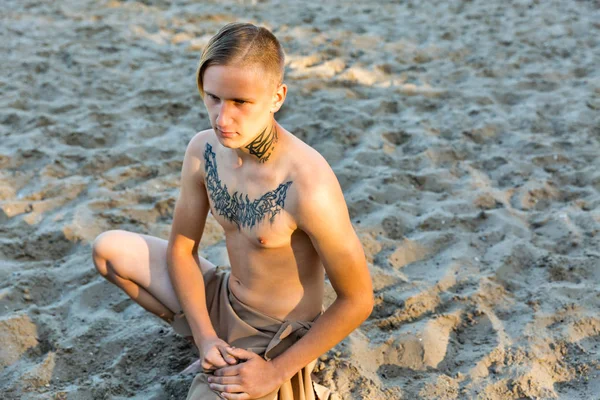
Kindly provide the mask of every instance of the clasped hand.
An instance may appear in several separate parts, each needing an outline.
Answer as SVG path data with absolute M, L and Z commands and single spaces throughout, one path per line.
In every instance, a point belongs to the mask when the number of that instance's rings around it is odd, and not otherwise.
M 208 380 L 210 387 L 213 391 L 219 392 L 221 397 L 228 399 L 242 400 L 259 398 L 272 392 L 284 383 L 283 382 L 278 371 L 277 371 L 272 362 L 264 360 L 261 356 L 241 348 L 225 347 L 226 352 L 238 360 L 245 360 L 237 364 L 223 367 L 215 370 L 214 375 L 209 375 Z

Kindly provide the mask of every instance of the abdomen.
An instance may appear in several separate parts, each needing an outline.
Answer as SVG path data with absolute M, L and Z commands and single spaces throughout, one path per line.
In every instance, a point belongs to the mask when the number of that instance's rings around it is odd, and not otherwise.
M 237 235 L 246 236 L 236 232 L 227 236 L 227 246 L 231 264 L 231 271 L 230 288 L 236 297 L 246 304 L 266 314 L 282 320 L 311 320 L 321 311 L 324 291 L 324 271 L 318 256 L 307 236 L 303 238 L 299 235 L 294 234 L 287 245 L 271 248 L 255 245 Z

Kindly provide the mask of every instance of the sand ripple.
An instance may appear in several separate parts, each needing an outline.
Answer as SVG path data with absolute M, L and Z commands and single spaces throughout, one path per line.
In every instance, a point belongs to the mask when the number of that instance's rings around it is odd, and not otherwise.
M 91 241 L 105 229 L 123 229 L 168 238 L 185 146 L 194 133 L 209 126 L 192 78 L 199 53 L 213 33 L 227 21 L 250 20 L 273 28 L 287 51 L 288 100 L 279 114 L 280 122 L 327 157 L 343 187 L 352 219 L 364 246 L 374 282 L 376 307 L 364 325 L 320 359 L 314 374 L 341 399 L 453 399 L 592 398 L 600 392 L 600 271 L 600 85 L 599 8 L 595 1 L 516 1 L 376 2 L 188 1 L 4 1 L 1 21 L 3 63 L 0 86 L 0 384 L 5 399 L 183 398 L 192 377 L 177 374 L 194 358 L 191 347 L 96 274 L 89 256 Z M 223 238 L 214 220 L 208 220 L 202 252 L 215 260 L 224 258 Z M 336 296 L 329 284 L 326 299 L 328 305 Z

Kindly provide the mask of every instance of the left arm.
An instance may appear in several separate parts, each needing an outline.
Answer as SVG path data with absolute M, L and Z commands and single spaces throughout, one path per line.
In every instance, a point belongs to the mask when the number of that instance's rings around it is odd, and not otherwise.
M 346 337 L 368 318 L 373 309 L 373 292 L 371 279 L 361 243 L 351 224 L 347 208 L 339 183 L 331 170 L 330 174 L 308 198 L 303 199 L 298 211 L 298 227 L 308 234 L 319 255 L 337 297 L 331 306 L 317 320 L 305 336 L 272 361 L 277 371 L 281 372 L 283 381 L 290 379 L 295 373 L 322 354 L 328 351 Z
M 296 206 L 295 213 L 298 227 L 308 235 L 318 253 L 331 283 L 337 295 L 336 300 L 317 320 L 305 335 L 276 358 L 266 361 L 259 356 L 243 349 L 227 349 L 235 358 L 248 360 L 235 366 L 219 368 L 209 380 L 212 389 L 222 392 L 221 396 L 227 399 L 248 399 L 263 396 L 281 385 L 292 377 L 301 369 L 340 342 L 369 317 L 373 307 L 373 292 L 371 279 L 361 243 L 352 226 L 343 194 L 336 177 L 327 164 L 324 175 L 318 184 L 313 181 Z

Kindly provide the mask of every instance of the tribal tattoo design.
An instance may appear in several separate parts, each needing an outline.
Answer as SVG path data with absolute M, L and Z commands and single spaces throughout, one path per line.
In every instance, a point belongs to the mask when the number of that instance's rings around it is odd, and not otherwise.
M 245 147 L 249 150 L 250 154 L 255 155 L 260 161 L 262 163 L 266 162 L 269 159 L 273 149 L 274 149 L 273 144 L 277 142 L 278 138 L 276 126 L 271 124 L 271 128 L 268 132 L 268 127 L 260 134 L 250 143 Z
M 230 195 L 226 185 L 222 184 L 217 172 L 216 155 L 212 150 L 212 146 L 207 142 L 204 155 L 205 163 L 206 181 L 207 187 L 215 208 L 219 214 L 231 222 L 236 224 L 239 230 L 244 227 L 251 228 L 267 217 L 272 224 L 276 215 L 283 209 L 288 189 L 292 183 L 292 181 L 280 184 L 278 188 L 266 193 L 258 199 L 251 201 L 248 196 L 237 192 Z

